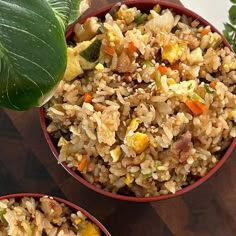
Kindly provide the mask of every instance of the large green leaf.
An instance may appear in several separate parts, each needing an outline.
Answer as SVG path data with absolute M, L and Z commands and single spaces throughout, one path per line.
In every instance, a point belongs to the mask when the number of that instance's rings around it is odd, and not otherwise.
M 235 25 L 236 23 L 236 5 L 232 5 L 234 6 L 231 6 L 228 12 L 229 12 L 229 19 L 231 23 Z
M 57 18 L 58 18 L 60 24 L 65 31 L 65 29 L 68 23 L 71 10 L 72 2 L 72 0 L 48 0 L 48 2 L 53 9 Z
M 82 13 L 88 9 L 91 3 L 91 1 L 89 0 L 72 0 L 72 4 L 71 9 L 69 20 L 69 24 L 72 24 Z
M 35 106 L 41 105 L 40 103 L 56 85 L 63 76 L 66 66 L 66 44 L 64 36 L 64 32 L 47 0 L 0 0 L 0 106 L 4 106 L 16 110 L 25 110 Z

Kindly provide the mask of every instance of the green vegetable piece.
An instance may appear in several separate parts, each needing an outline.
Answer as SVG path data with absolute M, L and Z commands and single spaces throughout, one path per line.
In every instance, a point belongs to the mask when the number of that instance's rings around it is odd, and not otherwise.
M 136 16 L 133 22 L 134 22 L 138 25 L 142 24 L 146 21 L 147 17 L 147 15 L 145 14 L 140 14 Z
M 229 19 L 232 24 L 236 24 L 236 5 L 235 5 L 231 6 L 231 8 L 229 10 Z
M 80 56 L 81 56 L 86 60 L 90 62 L 96 62 L 98 60 L 99 56 L 102 43 L 101 40 L 97 39 L 95 39 L 86 49 L 80 52 Z
M 183 181 L 185 182 L 187 180 L 187 176 L 185 175 L 183 175 L 182 180 Z
M 6 209 L 4 209 L 0 211 L 0 221 L 3 223 L 7 222 L 6 221 L 4 217 L 4 214 L 6 214 Z
M 205 100 L 196 93 L 193 93 L 192 97 L 190 98 L 194 101 L 198 101 L 202 103 L 202 104 L 206 104 Z
M 142 176 L 146 179 L 152 176 L 152 173 L 148 173 L 150 174 L 142 174 Z
M 154 163 L 155 168 L 157 168 L 161 166 L 162 165 L 161 161 L 155 161 L 155 165 Z
M 217 49 L 217 47 L 221 44 L 223 40 L 221 38 L 215 42 L 212 46 L 213 49 Z
M 105 31 L 104 27 L 102 26 L 100 26 L 97 30 L 97 34 L 103 34 Z
M 154 74 L 155 84 L 156 82 L 157 87 L 161 87 L 161 75 L 159 71 L 155 71 Z
M 204 88 L 205 88 L 207 93 L 213 93 L 216 91 L 214 89 L 207 84 L 204 84 Z
M 149 60 L 145 60 L 144 63 L 147 67 L 154 67 L 154 64 Z
M 236 3 L 236 0 L 229 0 L 233 3 Z
M 42 233 L 42 236 L 48 236 L 48 235 L 44 230 Z

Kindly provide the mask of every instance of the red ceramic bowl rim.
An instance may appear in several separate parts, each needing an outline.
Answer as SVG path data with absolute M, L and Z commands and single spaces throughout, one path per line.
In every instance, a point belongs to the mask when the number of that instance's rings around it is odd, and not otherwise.
M 72 208 L 72 210 L 80 211 L 92 222 L 96 224 L 103 233 L 107 236 L 111 236 L 110 234 L 104 226 L 93 216 L 88 212 L 82 208 L 78 206 L 73 203 L 58 197 L 53 196 L 44 194 L 36 193 L 18 193 L 14 194 L 10 194 L 8 195 L 0 196 L 0 200 L 9 199 L 16 198 L 14 199 L 19 199 L 25 197 L 40 198 L 46 196 L 51 197 L 55 200 L 61 203 L 63 203 L 71 208 Z
M 236 138 L 234 138 L 229 147 L 223 156 L 217 164 L 204 176 L 192 184 L 189 185 L 178 191 L 174 194 L 170 194 L 157 196 L 147 197 L 137 197 L 122 195 L 117 194 L 106 191 L 92 184 L 80 176 L 67 166 L 66 163 L 61 163 L 65 170 L 81 183 L 91 189 L 97 192 L 106 196 L 120 200 L 130 201 L 135 202 L 148 202 L 162 200 L 171 198 L 186 193 L 195 188 L 207 180 L 222 166 L 229 157 L 236 145 Z M 133 6 L 140 5 L 144 4 L 150 7 L 156 4 L 160 4 L 161 8 L 172 8 L 176 12 L 180 14 L 184 14 L 188 16 L 192 16 L 194 19 L 198 19 L 202 24 L 206 25 L 210 25 L 213 32 L 217 32 L 222 36 L 224 44 L 230 48 L 231 48 L 227 41 L 222 35 L 214 26 L 204 19 L 197 14 L 188 9 L 178 5 L 172 3 L 166 2 L 154 1 L 156 0 L 150 1 L 141 0 L 139 1 L 128 1 L 120 2 L 132 7 Z M 44 115 L 44 110 L 42 106 L 40 109 L 40 120 L 43 131 L 50 148 L 57 160 L 58 158 L 58 152 L 52 141 L 50 136 L 46 129 L 46 125 Z M 83 22 L 89 17 L 93 16 L 104 15 L 104 13 L 108 12 L 114 4 L 112 4 L 93 12 L 87 15 L 81 19 L 79 19 L 75 22 Z M 73 26 L 76 24 L 72 24 L 66 33 L 66 39 L 73 33 Z

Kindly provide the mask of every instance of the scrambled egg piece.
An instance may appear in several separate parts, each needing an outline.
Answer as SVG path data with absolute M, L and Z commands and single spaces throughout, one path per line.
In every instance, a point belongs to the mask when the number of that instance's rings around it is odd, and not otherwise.
M 121 155 L 122 154 L 121 149 L 119 145 L 117 145 L 116 148 L 110 151 L 110 154 L 113 160 L 113 162 L 117 162 L 119 159 Z
M 203 63 L 204 57 L 203 59 L 202 52 L 202 51 L 200 47 L 197 48 L 191 52 L 188 56 L 188 59 L 189 63 L 193 65 L 194 64 L 198 64 Z
M 99 230 L 98 230 L 97 226 L 90 222 L 87 222 L 86 226 L 80 231 L 80 235 L 83 236 L 99 236 L 101 235 Z
M 169 61 L 170 64 L 172 64 L 181 59 L 181 57 L 185 54 L 187 50 L 187 46 L 186 43 L 182 42 L 180 43 L 171 43 L 165 46 L 163 46 L 162 51 L 162 59 Z
M 146 150 L 149 145 L 150 140 L 147 134 L 144 134 L 140 132 L 136 132 L 134 133 L 126 136 L 126 142 L 127 146 L 133 148 L 137 154 L 139 154 Z
M 67 66 L 66 71 L 64 75 L 64 79 L 67 81 L 70 81 L 74 79 L 79 75 L 83 73 L 83 70 L 80 65 L 78 51 L 77 53 L 76 48 L 67 48 Z
M 134 118 L 127 127 L 126 134 L 128 134 L 128 133 L 136 131 L 140 123 L 140 119 L 138 118 Z

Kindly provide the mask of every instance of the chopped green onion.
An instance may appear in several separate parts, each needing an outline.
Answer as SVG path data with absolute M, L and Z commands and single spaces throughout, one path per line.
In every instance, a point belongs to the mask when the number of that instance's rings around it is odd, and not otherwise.
M 161 166 L 162 165 L 161 161 L 155 161 L 155 165 L 154 163 L 155 168 L 157 168 Z
M 98 60 L 99 56 L 102 43 L 101 40 L 97 39 L 95 39 L 87 48 L 80 52 L 80 56 L 84 58 L 86 60 L 90 62 L 94 62 Z
M 5 212 L 6 214 L 6 209 L 4 209 L 0 211 L 0 220 L 2 223 L 6 222 L 5 218 L 4 217 Z
M 194 101 L 198 101 L 202 103 L 203 104 L 207 103 L 205 101 L 205 100 L 196 93 L 193 93 L 192 97 L 190 98 Z
M 157 86 L 157 87 L 161 87 L 161 75 L 159 71 L 158 70 L 154 72 L 154 79 Z
M 142 174 L 142 175 L 145 179 L 151 177 L 152 175 L 152 173 L 148 173 L 150 174 Z
M 142 24 L 146 21 L 147 17 L 147 15 L 145 14 L 140 14 L 136 16 L 133 22 L 134 22 L 138 25 Z
M 213 49 L 217 49 L 217 48 L 222 42 L 223 41 L 221 37 L 220 39 L 217 40 L 212 46 Z
M 103 34 L 105 31 L 104 27 L 102 26 L 100 26 L 97 30 L 97 34 Z
M 214 90 L 213 88 L 208 85 L 210 84 L 204 84 L 204 87 L 207 93 L 214 93 L 215 92 L 215 88 Z
M 145 60 L 144 63 L 147 67 L 154 67 L 154 64 L 149 60 Z

